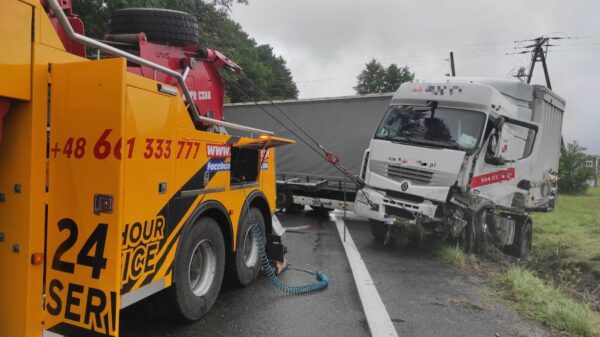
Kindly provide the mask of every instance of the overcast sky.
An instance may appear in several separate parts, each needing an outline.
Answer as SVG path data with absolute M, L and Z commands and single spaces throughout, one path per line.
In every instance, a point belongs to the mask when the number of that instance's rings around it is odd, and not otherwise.
M 442 76 L 449 72 L 448 53 L 454 50 L 457 75 L 507 78 L 520 66 L 528 66 L 530 55 L 504 55 L 514 51 L 515 41 L 529 39 L 541 35 L 572 37 L 552 42 L 557 45 L 548 56 L 548 65 L 553 89 L 568 101 L 563 130 L 566 141 L 576 140 L 591 152 L 600 154 L 600 16 L 600 0 L 507 0 L 497 1 L 471 0 L 435 1 L 361 0 L 249 0 L 249 5 L 235 5 L 231 15 L 259 44 L 268 43 L 286 60 L 300 91 L 300 98 L 327 97 L 353 94 L 357 75 L 371 58 L 376 58 L 386 66 L 390 63 L 409 66 L 419 80 Z M 537 63 L 533 82 L 543 84 L 544 79 L 541 64 Z

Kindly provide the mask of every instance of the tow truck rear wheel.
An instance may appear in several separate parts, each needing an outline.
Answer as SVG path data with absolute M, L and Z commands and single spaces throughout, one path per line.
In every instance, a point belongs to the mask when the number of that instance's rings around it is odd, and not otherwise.
M 181 242 L 178 249 L 174 267 L 174 285 L 168 289 L 168 309 L 175 317 L 190 321 L 196 321 L 206 314 L 212 307 L 220 290 L 224 272 L 225 260 L 225 246 L 222 233 L 216 221 L 207 217 L 202 217 L 181 235 Z
M 228 261 L 227 273 L 226 277 L 227 281 L 239 286 L 246 286 L 256 279 L 260 270 L 260 259 L 258 245 L 257 241 L 252 230 L 251 225 L 256 224 L 260 227 L 264 239 L 265 235 L 265 221 L 263 216 L 258 208 L 252 206 L 241 221 L 236 242 L 236 251 L 231 256 Z

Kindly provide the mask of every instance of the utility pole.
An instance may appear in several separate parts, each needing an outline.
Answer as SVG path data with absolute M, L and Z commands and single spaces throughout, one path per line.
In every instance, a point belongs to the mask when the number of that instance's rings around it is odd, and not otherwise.
M 455 70 L 454 55 L 452 51 L 450 53 L 450 60 L 451 72 L 451 76 L 454 77 L 456 76 Z
M 543 68 L 547 87 L 552 90 L 548 69 L 546 61 L 549 47 L 556 45 L 550 44 L 550 40 L 556 40 L 571 39 L 574 37 L 563 37 L 557 36 L 547 37 L 541 36 L 535 39 L 515 41 L 517 45 L 513 49 L 523 49 L 519 51 L 505 54 L 508 55 L 532 53 L 531 63 L 527 77 L 527 83 L 530 84 L 531 82 L 534 69 L 536 63 L 541 61 Z M 524 76 L 524 68 L 520 68 L 515 76 L 521 80 Z M 561 136 L 561 149 L 565 150 L 564 138 Z M 533 44 L 522 46 L 520 45 L 524 42 L 533 42 Z
M 546 82 L 546 86 L 550 89 L 552 89 L 546 61 L 547 50 L 548 50 L 550 38 L 542 36 L 534 39 L 535 44 L 525 47 L 528 48 L 533 48 L 532 53 L 532 57 L 529 72 L 527 79 L 528 85 L 531 81 L 535 65 L 537 62 L 541 62 L 543 67 Z
M 534 69 L 536 63 L 541 62 L 544 72 L 546 82 L 546 86 L 550 89 L 552 89 L 546 60 L 549 47 L 556 46 L 555 44 L 550 44 L 550 40 L 556 40 L 571 39 L 574 37 L 548 36 L 541 36 L 533 39 L 514 41 L 517 45 L 513 48 L 517 50 L 516 52 L 506 53 L 506 55 L 525 54 L 531 53 L 531 62 L 528 70 L 528 74 L 526 75 L 524 70 L 519 69 L 516 75 L 513 75 L 521 80 L 526 76 L 526 82 L 531 83 Z M 522 46 L 523 43 L 529 43 L 529 45 Z

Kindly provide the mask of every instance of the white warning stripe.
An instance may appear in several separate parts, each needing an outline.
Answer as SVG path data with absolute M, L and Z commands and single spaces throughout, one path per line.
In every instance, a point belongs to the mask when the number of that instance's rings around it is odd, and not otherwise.
M 349 262 L 358 291 L 359 295 L 372 336 L 377 337 L 383 336 L 388 337 L 397 337 L 398 335 L 371 277 L 358 250 L 355 245 L 351 236 L 342 218 L 339 214 L 330 213 L 330 217 L 335 223 Z

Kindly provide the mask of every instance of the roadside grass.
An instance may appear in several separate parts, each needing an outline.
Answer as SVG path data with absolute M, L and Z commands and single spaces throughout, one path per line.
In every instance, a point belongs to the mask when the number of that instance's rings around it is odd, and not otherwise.
M 467 256 L 464 251 L 455 245 L 447 244 L 443 243 L 436 246 L 433 251 L 435 256 L 439 259 L 445 262 L 453 265 L 462 269 L 466 267 Z
M 557 207 L 553 213 L 538 213 L 533 215 L 533 247 L 530 265 L 537 270 L 553 271 L 556 276 L 566 275 L 570 277 L 577 277 L 576 274 L 587 278 L 600 279 L 600 188 L 593 188 L 586 195 L 576 196 L 559 195 Z
M 531 272 L 519 267 L 513 267 L 496 279 L 499 288 L 499 293 L 518 313 L 527 318 L 536 320 L 551 328 L 565 332 L 567 336 L 590 337 L 600 337 L 600 314 L 592 309 L 589 305 L 575 300 L 562 290 L 548 283 L 537 277 Z
M 587 195 L 594 197 L 600 197 L 600 187 L 595 187 L 597 188 L 592 188 L 588 191 Z
M 600 280 L 600 187 L 589 190 L 587 194 L 579 196 L 559 195 L 556 210 L 551 213 L 537 213 L 533 214 L 533 248 L 527 263 L 508 263 L 503 266 L 497 265 L 497 261 L 485 268 L 487 273 L 483 275 L 494 280 L 496 294 L 508 302 L 511 307 L 523 317 L 540 322 L 561 335 L 583 337 L 600 337 L 600 297 L 598 293 Z M 440 244 L 433 249 L 434 254 L 438 259 L 463 269 L 479 263 L 469 263 L 475 260 L 482 262 L 490 257 L 479 260 L 475 257 L 469 256 L 454 245 Z

